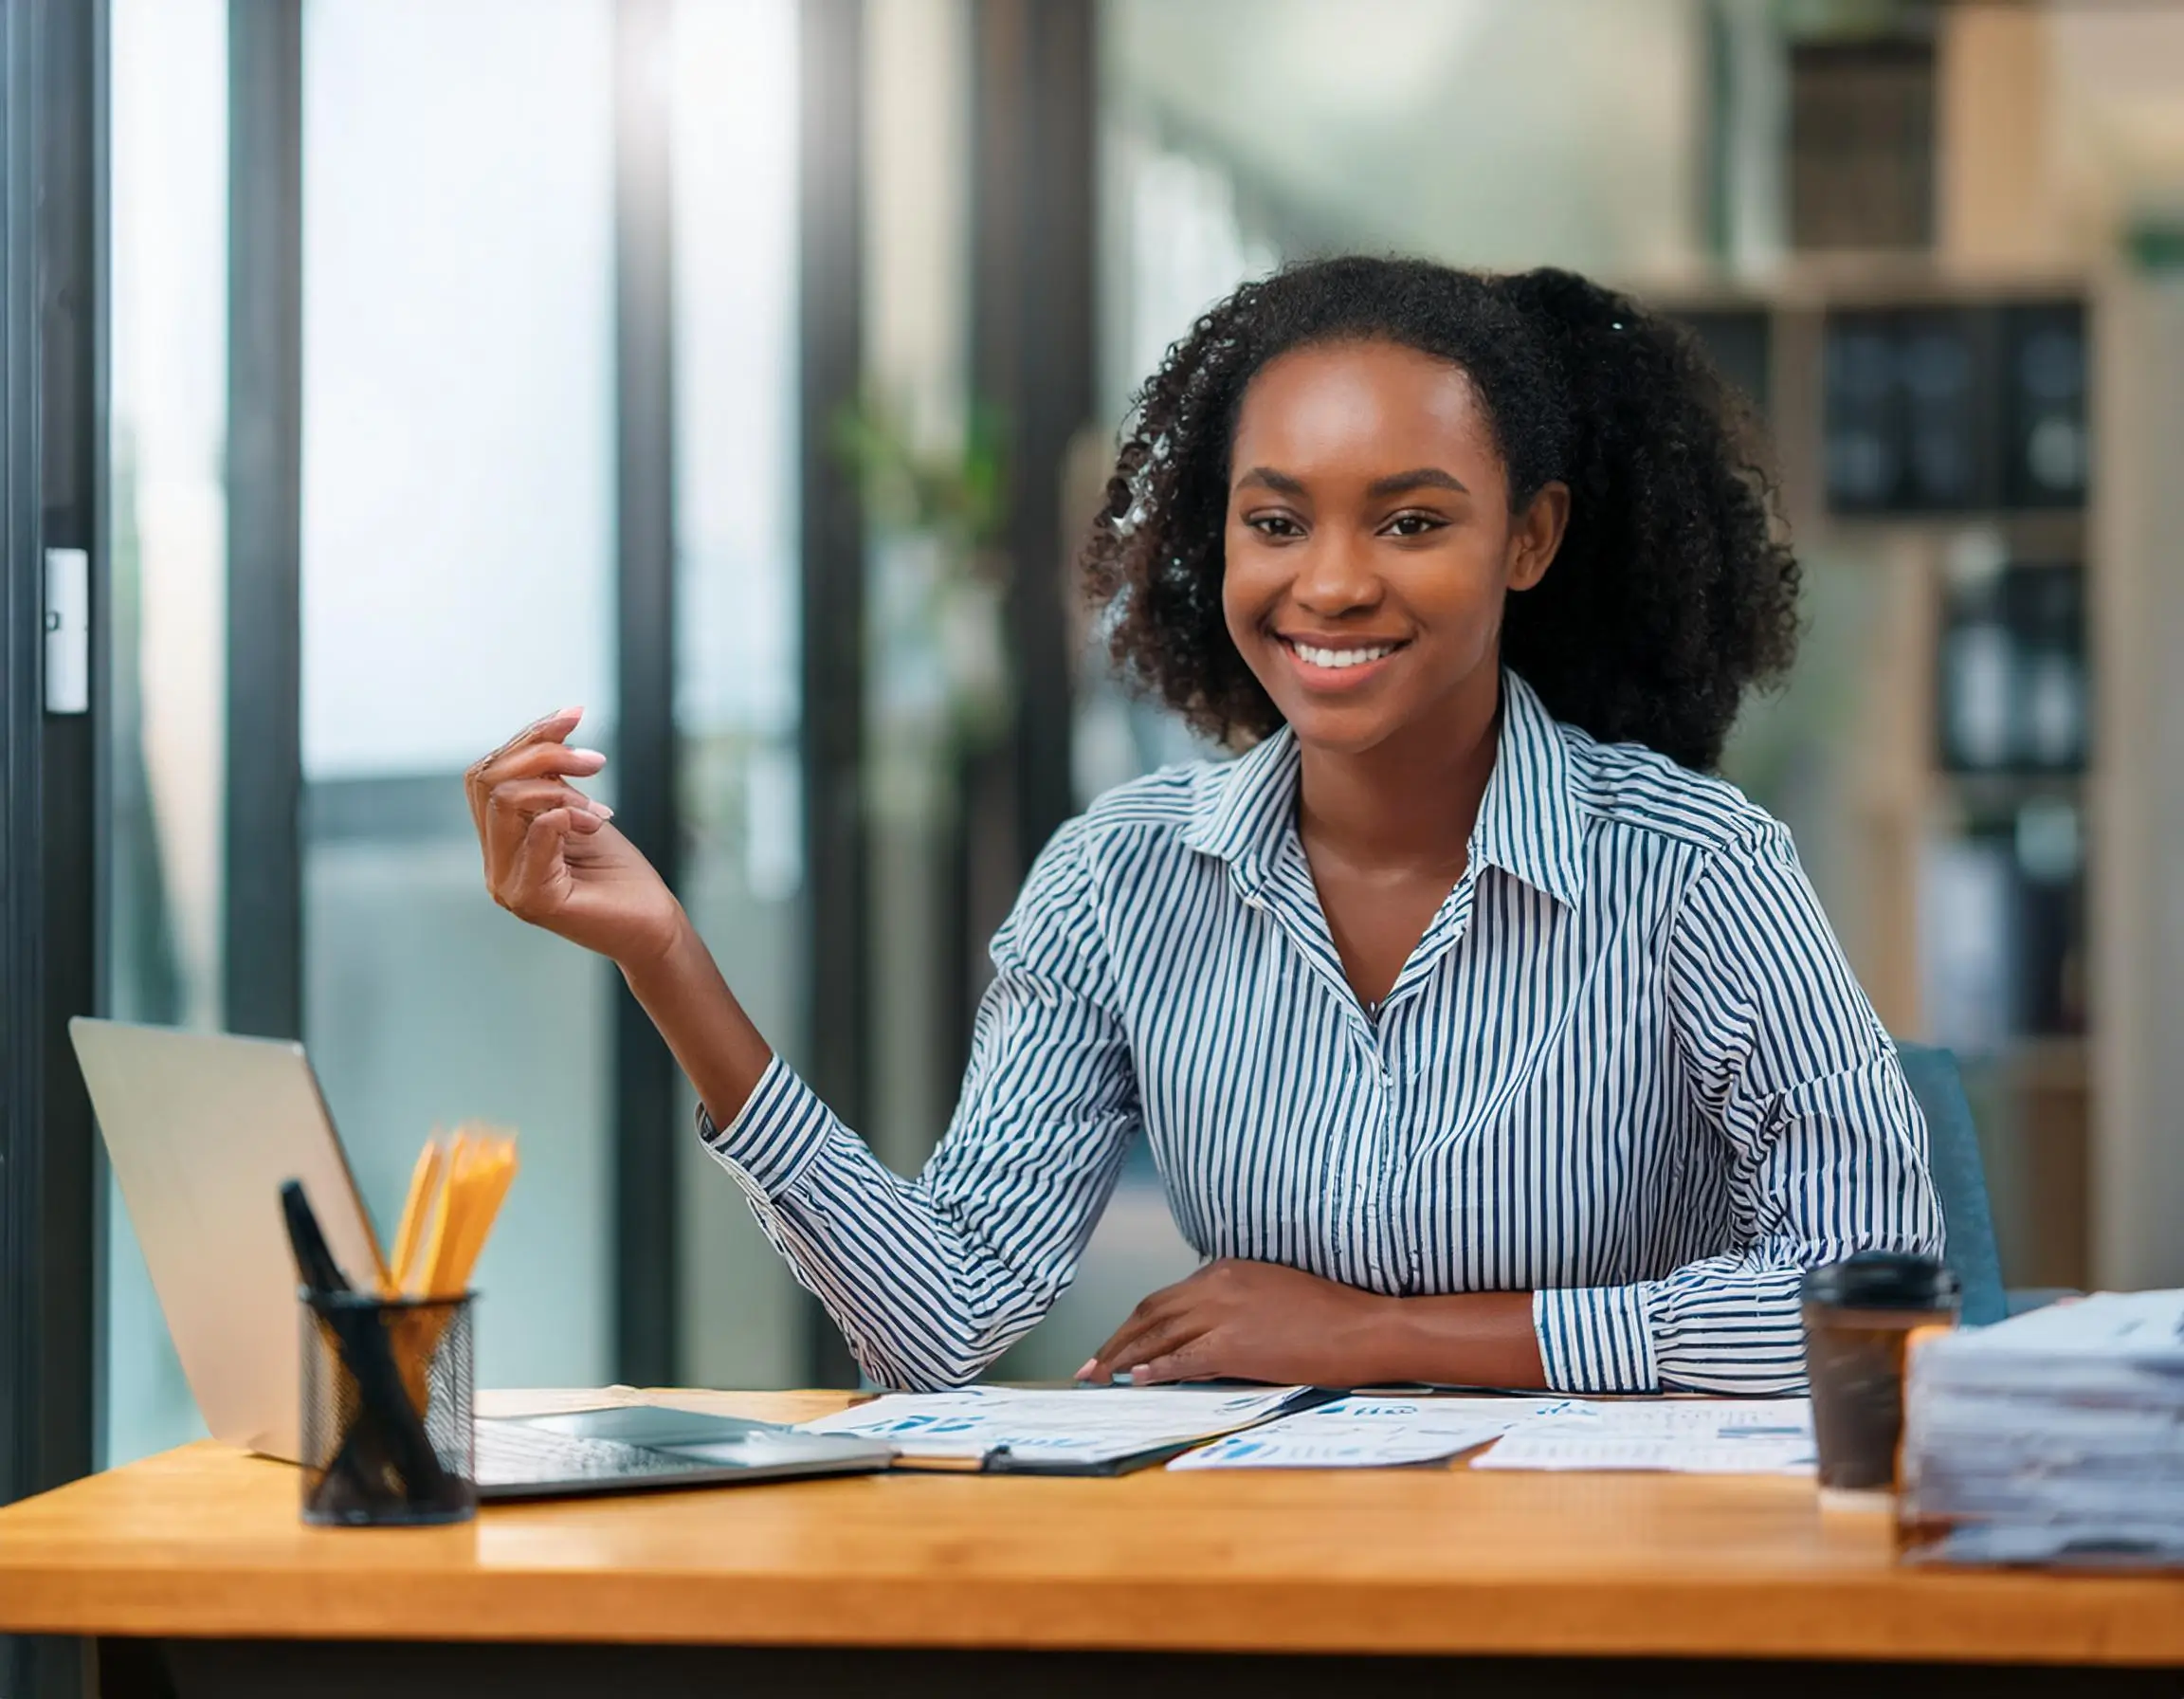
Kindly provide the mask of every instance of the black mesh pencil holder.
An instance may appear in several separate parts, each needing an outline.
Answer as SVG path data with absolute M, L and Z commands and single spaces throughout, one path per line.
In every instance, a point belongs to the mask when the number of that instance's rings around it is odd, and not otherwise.
M 465 1521 L 475 1514 L 473 1294 L 448 1299 L 381 1299 L 360 1292 L 306 1292 L 302 1296 L 301 1406 L 302 1516 L 307 1523 L 352 1526 L 418 1525 Z

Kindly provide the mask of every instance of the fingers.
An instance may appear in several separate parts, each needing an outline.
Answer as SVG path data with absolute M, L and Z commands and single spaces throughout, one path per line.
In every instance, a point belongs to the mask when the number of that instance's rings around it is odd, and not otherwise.
M 1081 1373 L 1080 1378 L 1103 1377 L 1115 1369 L 1133 1343 L 1149 1329 L 1161 1324 L 1174 1310 L 1179 1285 L 1159 1289 L 1140 1302 L 1121 1324 L 1099 1349 Z
M 1138 1334 L 1104 1363 L 1110 1373 L 1127 1373 L 1140 1382 L 1148 1378 L 1149 1365 L 1170 1357 L 1202 1336 L 1212 1324 L 1212 1318 L 1198 1306 L 1170 1317 Z
M 504 820 L 526 820 L 551 808 L 569 807 L 592 813 L 601 819 L 610 819 L 614 812 L 606 805 L 587 796 L 556 777 L 505 781 L 495 786 L 488 797 L 489 817 Z
M 1145 1385 L 1184 1380 L 1218 1379 L 1222 1372 L 1217 1363 L 1210 1334 L 1202 1334 L 1172 1351 L 1140 1365 L 1132 1372 L 1133 1384 Z
M 1214 1318 L 1205 1302 L 1204 1270 L 1185 1280 L 1147 1296 L 1081 1372 L 1080 1378 L 1102 1379 L 1129 1371 L 1212 1324 Z
M 489 794 L 495 786 L 515 780 L 551 776 L 589 776 L 597 773 L 608 763 L 602 752 L 558 743 L 535 744 L 493 759 L 477 770 L 481 788 Z
M 587 838 L 604 830 L 609 811 L 560 785 L 543 781 L 529 788 L 533 795 L 512 799 L 501 795 L 519 787 L 500 787 L 489 819 L 487 884 L 495 902 L 528 920 L 541 914 L 540 901 L 567 879 L 568 871 L 560 859 L 569 837 Z
M 580 720 L 583 711 L 579 706 L 559 710 L 534 722 L 471 765 L 465 772 L 465 787 L 475 806 L 490 784 L 489 776 L 499 764 L 521 750 L 544 742 L 562 743 Z
M 464 774 L 465 790 L 476 825 L 482 826 L 485 800 L 495 781 L 508 776 L 537 776 L 549 771 L 586 775 L 605 766 L 605 758 L 596 752 L 569 750 L 564 741 L 581 721 L 584 709 L 570 706 L 537 721 L 474 764 Z M 555 750 L 580 758 L 576 765 L 555 766 Z
M 581 720 L 585 710 L 580 705 L 561 708 L 540 718 L 516 734 L 483 759 L 487 763 L 538 741 L 562 741 Z
M 593 776 L 606 766 L 606 758 L 600 752 L 552 743 L 534 745 L 476 765 L 465 776 L 465 791 L 475 825 L 482 832 L 495 792 L 511 783 L 540 779 L 569 779 Z
M 567 878 L 561 857 L 564 846 L 571 833 L 599 831 L 602 824 L 583 811 L 571 808 L 556 808 L 536 815 L 529 822 L 522 840 L 515 854 L 508 878 L 493 891 L 496 902 L 520 919 L 537 920 L 552 912 L 558 885 Z
M 492 787 L 487 796 L 479 828 L 483 857 L 485 884 L 496 900 L 507 907 L 506 893 L 516 886 L 518 858 L 528 842 L 532 826 L 537 818 L 553 811 L 568 811 L 576 817 L 568 830 L 588 834 L 613 813 L 555 778 L 506 780 Z
M 1120 1326 L 1101 1343 L 1078 1375 L 1080 1379 L 1107 1379 L 1119 1354 L 1148 1324 L 1145 1319 L 1145 1303 L 1140 1303 Z

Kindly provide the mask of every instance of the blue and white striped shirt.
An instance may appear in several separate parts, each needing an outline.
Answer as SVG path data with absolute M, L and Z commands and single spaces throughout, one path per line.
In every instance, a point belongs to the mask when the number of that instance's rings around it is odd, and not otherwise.
M 965 1382 L 1040 1320 L 1066 1286 L 1134 1138 L 1147 1136 L 1181 1233 L 1201 1254 L 1276 1262 L 1382 1294 L 1528 1290 L 1550 1386 L 1572 1393 L 1680 1388 L 1750 1395 L 1799 1389 L 1804 1377 L 1797 1294 L 1800 1271 L 1866 1248 L 1938 1252 L 1942 1231 L 1919 1108 L 1777 822 L 1733 790 L 1635 745 L 1606 745 L 1551 718 L 1524 682 L 1506 673 L 1498 753 L 1461 876 L 1373 1016 L 1347 984 L 1295 826 L 1300 753 L 1285 729 L 1234 761 L 1174 767 L 1109 793 L 1047 845 L 992 949 L 998 975 L 982 1004 L 960 1103 L 947 1137 L 915 1181 L 893 1175 L 777 1058 L 730 1126 L 700 1128 L 802 1281 L 823 1299 L 868 1375 L 893 1387 Z

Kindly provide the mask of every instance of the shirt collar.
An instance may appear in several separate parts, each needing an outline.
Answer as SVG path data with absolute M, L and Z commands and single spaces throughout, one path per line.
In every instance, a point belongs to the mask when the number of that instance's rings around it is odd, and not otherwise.
M 1499 868 L 1572 907 L 1583 890 L 1585 870 L 1580 813 L 1573 792 L 1570 749 L 1563 732 L 1528 684 L 1511 670 L 1503 669 L 1502 722 L 1495 763 L 1470 843 L 1475 860 Z
M 1504 668 L 1496 760 L 1470 842 L 1473 861 L 1499 868 L 1572 906 L 1584 885 L 1580 815 L 1571 790 L 1570 754 L 1561 729 L 1525 681 Z M 1187 847 L 1228 862 L 1247 889 L 1259 886 L 1294 829 L 1301 758 L 1292 731 L 1285 724 L 1215 774 L 1195 801 L 1183 839 Z
M 1301 758 L 1292 730 L 1284 723 L 1248 751 L 1215 771 L 1195 800 L 1183 840 L 1187 847 L 1229 863 L 1247 888 L 1255 887 L 1274 863 L 1286 835 L 1294 831 Z

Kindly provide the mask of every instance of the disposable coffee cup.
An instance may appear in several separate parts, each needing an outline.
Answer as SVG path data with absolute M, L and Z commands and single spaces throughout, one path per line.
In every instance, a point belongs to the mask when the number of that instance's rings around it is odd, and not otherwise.
M 1906 1338 L 1919 1327 L 1955 1325 L 1961 1300 L 1958 1278 L 1937 1258 L 1869 1251 L 1806 1275 L 1802 1288 L 1802 1308 L 1822 1504 L 1830 1508 L 1885 1508 L 1895 1489 L 1903 1414 L 1903 1373 Z

